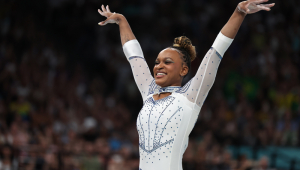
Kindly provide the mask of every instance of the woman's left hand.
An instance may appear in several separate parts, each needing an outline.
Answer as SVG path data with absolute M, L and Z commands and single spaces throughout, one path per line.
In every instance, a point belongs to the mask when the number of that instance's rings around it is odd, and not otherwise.
M 248 0 L 246 1 L 240 2 L 237 7 L 239 11 L 244 13 L 247 14 L 252 14 L 257 12 L 261 10 L 269 11 L 272 9 L 269 9 L 275 5 L 275 3 L 269 4 L 260 4 L 263 3 L 268 2 L 268 0 Z

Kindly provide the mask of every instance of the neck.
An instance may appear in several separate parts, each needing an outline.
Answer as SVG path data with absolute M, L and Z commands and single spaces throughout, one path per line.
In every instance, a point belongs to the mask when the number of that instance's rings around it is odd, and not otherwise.
M 169 85 L 163 86 L 159 86 L 163 88 L 168 87 L 174 87 L 172 86 L 179 87 L 177 86 L 181 87 L 181 81 L 180 83 L 176 83 Z

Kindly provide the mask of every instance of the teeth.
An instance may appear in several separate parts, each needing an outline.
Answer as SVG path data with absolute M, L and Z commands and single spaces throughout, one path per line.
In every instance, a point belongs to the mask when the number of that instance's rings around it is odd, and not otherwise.
M 167 75 L 164 73 L 157 73 L 157 75 Z

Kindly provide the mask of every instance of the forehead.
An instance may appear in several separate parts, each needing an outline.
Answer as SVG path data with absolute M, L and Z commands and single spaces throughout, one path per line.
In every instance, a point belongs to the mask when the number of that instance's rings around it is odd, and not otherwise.
M 175 49 L 171 48 L 167 48 L 163 50 L 158 54 L 157 60 L 158 59 L 163 59 L 170 58 L 174 60 L 180 59 L 181 57 L 181 56 L 180 52 Z

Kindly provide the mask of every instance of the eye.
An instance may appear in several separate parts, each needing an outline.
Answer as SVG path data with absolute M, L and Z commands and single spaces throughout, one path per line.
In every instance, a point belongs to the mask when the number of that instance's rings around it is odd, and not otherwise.
M 166 63 L 165 64 L 175 63 L 172 61 L 168 60 L 164 62 Z
M 155 65 L 159 64 L 159 62 L 157 61 L 155 61 Z

